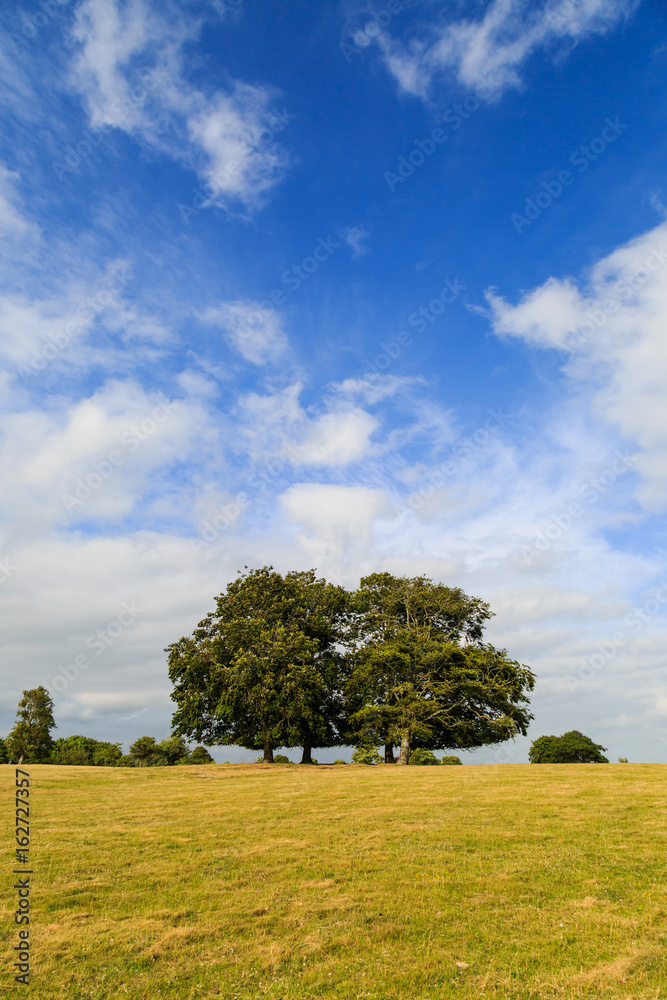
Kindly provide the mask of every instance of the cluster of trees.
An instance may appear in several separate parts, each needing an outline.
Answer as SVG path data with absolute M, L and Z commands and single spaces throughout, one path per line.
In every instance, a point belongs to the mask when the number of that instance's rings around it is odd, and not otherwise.
M 535 764 L 568 763 L 609 763 L 608 759 L 602 753 L 607 748 L 593 742 L 590 738 L 577 731 L 573 730 L 560 736 L 544 735 L 533 742 L 529 751 L 529 762 Z M 619 758 L 620 762 L 628 762 L 624 758 Z
M 492 613 L 485 601 L 422 576 L 411 578 L 376 572 L 364 578 L 354 593 L 315 577 L 315 570 L 278 573 L 270 566 L 240 574 L 216 600 L 216 607 L 193 632 L 166 648 L 176 708 L 171 729 L 175 734 L 209 745 L 234 744 L 262 752 L 264 761 L 272 762 L 277 747 L 302 747 L 302 763 L 312 762 L 312 748 L 351 745 L 384 749 L 386 763 L 409 764 L 411 752 L 473 748 L 525 735 L 532 716 L 528 710 L 528 694 L 535 685 L 532 671 L 483 640 L 483 628 Z
M 121 743 L 106 742 L 79 735 L 53 740 L 50 733 L 56 726 L 53 715 L 53 702 L 47 689 L 41 686 L 24 692 L 18 707 L 16 724 L 5 740 L 0 739 L 0 763 L 12 762 L 41 763 L 68 765 L 117 766 L 170 766 L 178 764 L 200 764 L 214 761 L 205 747 L 200 746 L 190 750 L 183 737 L 175 736 L 157 743 L 153 737 L 143 736 L 130 746 L 128 755 L 123 754 Z

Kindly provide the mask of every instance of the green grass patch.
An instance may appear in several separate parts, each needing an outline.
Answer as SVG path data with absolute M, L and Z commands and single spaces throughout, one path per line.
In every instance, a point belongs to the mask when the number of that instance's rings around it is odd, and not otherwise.
M 512 1000 L 618 1000 L 654 1000 L 667 998 L 665 848 L 667 832 L 667 765 L 578 765 L 431 767 L 296 767 L 285 765 L 209 765 L 186 768 L 124 769 L 31 765 L 32 993 L 41 1000 L 140 1000 L 223 998 L 430 1000 L 437 998 Z M 0 767 L 6 805 L 2 817 L 8 887 L 3 899 L 4 995 L 15 994 L 10 953 L 16 939 L 10 873 L 13 863 L 13 766 Z

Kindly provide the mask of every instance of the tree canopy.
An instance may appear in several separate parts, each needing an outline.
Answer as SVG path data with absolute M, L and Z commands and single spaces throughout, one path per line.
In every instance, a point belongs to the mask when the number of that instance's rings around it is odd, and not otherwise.
M 601 753 L 607 749 L 593 742 L 590 738 L 573 729 L 561 736 L 541 736 L 533 742 L 529 751 L 529 759 L 532 764 L 566 763 L 608 763 L 608 759 Z
M 411 750 L 469 748 L 502 741 L 526 732 L 530 719 L 527 694 L 535 684 L 531 670 L 482 640 L 484 624 L 492 614 L 487 603 L 424 577 L 407 578 L 379 572 L 363 578 L 353 594 L 316 577 L 314 570 L 281 574 L 269 567 L 240 574 L 217 599 L 217 609 L 201 621 L 191 637 L 184 637 L 167 647 L 175 708 L 172 728 L 176 735 L 194 738 L 208 744 L 234 744 L 263 751 L 264 760 L 272 762 L 274 747 L 302 746 L 304 762 L 311 760 L 311 748 L 347 744 L 385 743 L 385 760 L 393 762 L 393 744 L 400 744 L 399 762 L 407 765 Z
M 217 599 L 217 609 L 202 620 L 192 636 L 185 637 L 168 647 L 169 675 L 175 686 L 171 697 L 177 704 L 172 727 L 176 734 L 201 740 L 206 744 L 234 744 L 263 751 L 265 761 L 272 761 L 275 746 L 303 746 L 304 762 L 310 760 L 310 748 L 338 745 L 343 711 L 339 677 L 344 661 L 336 646 L 340 640 L 347 604 L 345 590 L 316 577 L 313 571 L 287 573 L 284 577 L 270 567 L 241 573 Z
M 531 671 L 482 640 L 484 622 L 492 615 L 488 605 L 479 598 L 469 597 L 459 588 L 450 588 L 423 577 L 401 579 L 384 572 L 364 578 L 353 599 L 355 622 L 350 677 L 346 690 L 349 709 L 348 728 L 360 739 L 386 743 L 386 760 L 394 743 L 400 744 L 399 763 L 408 764 L 411 748 L 438 749 L 468 748 L 495 743 L 526 733 L 531 716 L 526 707 L 535 680 Z

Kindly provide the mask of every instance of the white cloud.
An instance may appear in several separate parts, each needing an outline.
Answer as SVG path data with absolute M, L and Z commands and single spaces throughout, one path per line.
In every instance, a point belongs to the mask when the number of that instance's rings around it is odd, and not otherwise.
M 201 463 L 207 463 L 207 440 L 215 433 L 197 400 L 173 401 L 157 398 L 131 382 L 110 382 L 92 396 L 79 400 L 60 413 L 28 409 L 2 418 L 3 441 L 0 450 L 0 464 L 6 484 L 3 523 L 7 523 L 17 540 L 47 534 L 56 526 L 64 527 L 90 521 L 119 522 L 157 493 L 161 502 L 176 487 L 165 473 L 185 461 L 190 463 L 195 440 Z M 180 517 L 187 513 L 182 503 Z
M 648 511 L 664 510 L 667 496 L 667 344 L 664 333 L 667 322 L 667 223 L 662 223 L 653 230 L 627 243 L 596 264 L 580 288 L 572 279 L 549 279 L 544 285 L 524 295 L 519 304 L 512 306 L 494 293 L 489 293 L 495 331 L 500 335 L 519 338 L 535 346 L 557 348 L 568 352 L 565 370 L 579 394 L 586 392 L 592 415 L 616 429 L 624 440 L 637 443 L 641 451 L 634 466 L 644 479 L 636 495 Z
M 357 409 L 326 413 L 311 424 L 298 449 L 298 464 L 334 466 L 343 466 L 362 459 L 370 450 L 370 437 L 379 425 L 378 420 L 363 410 Z
M 236 83 L 231 94 L 218 93 L 199 110 L 189 116 L 187 124 L 190 137 L 201 149 L 205 155 L 200 171 L 210 190 L 212 202 L 224 200 L 227 195 L 237 198 L 247 205 L 260 204 L 267 193 L 280 179 L 289 162 L 289 156 L 275 141 L 272 123 L 277 121 L 274 110 L 269 107 L 270 93 L 264 88 Z
M 98 128 L 107 123 L 126 131 L 141 130 L 144 118 L 143 101 L 132 95 L 133 85 L 140 87 L 139 78 L 130 82 L 123 71 L 147 48 L 165 40 L 165 24 L 151 14 L 150 6 L 142 0 L 131 0 L 121 9 L 115 0 L 86 0 L 77 7 L 72 35 L 79 47 L 72 68 L 74 80 L 86 103 L 92 128 Z
M 218 327 L 224 331 L 226 343 L 254 365 L 264 365 L 270 362 L 275 362 L 287 351 L 288 341 L 283 328 L 282 316 L 275 311 L 269 312 L 258 302 L 251 300 L 238 300 L 222 303 L 208 308 L 200 317 L 205 323 Z
M 87 108 L 91 125 L 97 129 L 108 124 L 128 132 L 155 150 L 175 158 L 196 171 L 210 194 L 209 203 L 229 206 L 239 202 L 249 210 L 261 206 L 270 191 L 280 180 L 290 160 L 275 138 L 290 117 L 272 106 L 277 94 L 270 89 L 233 80 L 228 88 L 207 96 L 186 80 L 183 47 L 200 33 L 201 21 L 172 3 L 159 7 L 147 0 L 131 0 L 121 7 L 118 0 L 86 0 L 77 8 L 73 34 L 77 47 L 71 73 L 72 86 L 79 92 Z
M 393 376 L 371 373 L 363 378 L 357 377 L 351 377 L 330 386 L 332 392 L 350 398 L 360 398 L 372 405 L 393 396 L 402 391 L 418 385 L 426 386 L 426 380 L 420 376 Z
M 520 71 L 527 60 L 537 50 L 566 40 L 576 43 L 593 34 L 604 34 L 635 9 L 641 0 L 551 0 L 538 8 L 521 0 L 491 0 L 480 19 L 467 18 L 431 24 L 423 28 L 421 36 L 413 39 L 406 46 L 383 33 L 377 37 L 388 68 L 404 91 L 425 98 L 436 76 L 445 71 L 454 71 L 460 83 L 469 88 L 489 87 L 497 91 L 521 84 Z
M 370 248 L 363 245 L 364 241 L 368 239 L 370 234 L 363 226 L 358 227 L 349 227 L 344 230 L 343 235 L 344 240 L 353 249 L 353 260 L 370 253 Z

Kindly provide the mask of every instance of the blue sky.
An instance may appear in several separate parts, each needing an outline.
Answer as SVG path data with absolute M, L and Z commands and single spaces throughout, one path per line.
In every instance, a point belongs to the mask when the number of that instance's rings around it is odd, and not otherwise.
M 616 756 L 664 762 L 667 748 L 665 504 L 667 472 L 665 317 L 667 313 L 666 130 L 667 8 L 649 0 L 331 3 L 26 0 L 3 9 L 0 66 L 4 87 L 0 170 L 2 465 L 5 498 L 0 523 L 3 731 L 10 729 L 21 689 L 43 683 L 56 696 L 58 731 L 129 741 L 145 733 L 168 736 L 172 708 L 163 647 L 193 629 L 240 567 L 310 568 L 349 587 L 374 570 L 432 577 L 484 597 L 495 612 L 486 636 L 538 674 L 531 737 L 580 728 Z M 525 761 L 530 739 L 465 755 L 474 763 Z M 217 759 L 248 759 L 248 751 L 221 748 Z

